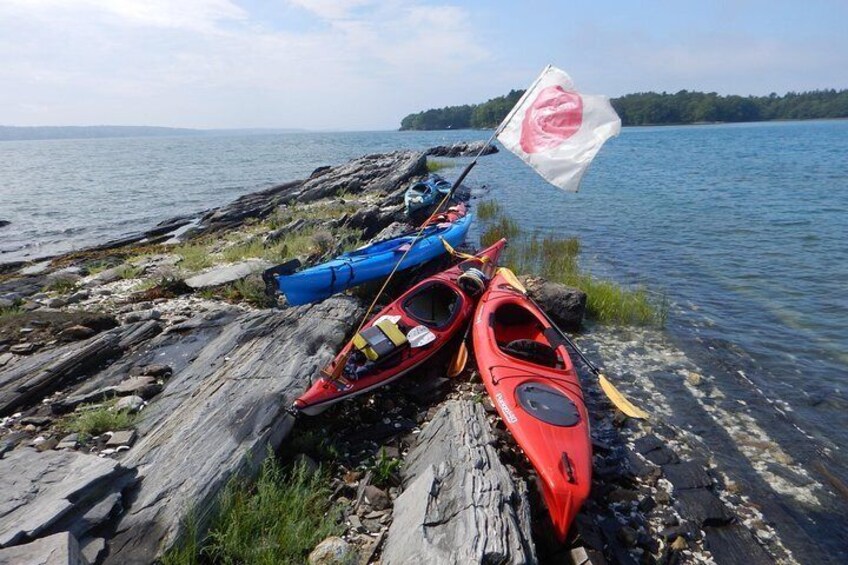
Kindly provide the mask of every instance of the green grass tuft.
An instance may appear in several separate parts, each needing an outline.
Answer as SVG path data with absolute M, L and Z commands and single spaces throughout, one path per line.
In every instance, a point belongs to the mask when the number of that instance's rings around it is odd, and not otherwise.
M 484 231 L 481 236 L 481 245 L 485 248 L 504 238 L 511 241 L 521 232 L 517 222 L 505 215 L 501 215 L 490 224 Z
M 101 405 L 85 405 L 78 407 L 76 411 L 63 419 L 58 426 L 66 432 L 75 432 L 86 435 L 92 436 L 101 434 L 107 431 L 123 430 L 132 428 L 136 421 L 136 416 L 125 410 L 117 411 L 111 409 L 114 403 L 109 403 Z
M 443 169 L 455 167 L 457 165 L 453 162 L 429 159 L 428 157 L 427 164 L 427 169 L 429 173 L 435 173 Z
M 175 248 L 174 252 L 181 257 L 180 267 L 190 272 L 195 272 L 211 266 L 215 263 L 210 255 L 210 251 L 207 246 L 201 243 L 184 243 Z
M 70 278 L 60 277 L 56 277 L 49 282 L 43 289 L 46 292 L 55 292 L 61 294 L 66 294 L 73 290 L 76 286 L 76 281 Z
M 486 214 L 492 214 L 484 223 L 485 228 L 481 237 L 481 245 L 487 247 L 503 237 L 507 238 L 510 244 L 501 262 L 517 273 L 535 274 L 550 280 L 583 290 L 587 295 L 587 317 L 603 323 L 664 326 L 668 313 L 668 305 L 665 295 L 655 295 L 640 287 L 626 288 L 612 281 L 597 278 L 580 270 L 578 259 L 581 248 L 580 242 L 577 238 L 540 237 L 535 234 L 528 236 L 523 235 L 517 223 L 507 216 L 495 204 L 488 207 Z M 482 210 L 484 202 L 478 213 L 482 219 Z
M 223 294 L 228 300 L 235 301 L 243 301 L 259 308 L 269 308 L 274 306 L 276 300 L 265 293 L 265 285 L 259 275 L 252 275 L 236 281 L 226 287 Z
M 143 268 L 138 266 L 132 265 L 127 263 L 123 265 L 118 269 L 117 274 L 119 278 L 126 280 L 139 278 L 143 274 L 144 270 Z
M 372 472 L 372 482 L 378 486 L 387 486 L 399 483 L 397 473 L 401 465 L 401 461 L 397 458 L 387 456 L 385 448 L 381 448 L 380 452 L 369 467 Z
M 236 564 L 285 565 L 302 564 L 315 545 L 327 537 L 342 534 L 340 509 L 329 500 L 330 490 L 328 476 L 323 472 L 312 473 L 305 466 L 297 466 L 286 472 L 272 455 L 265 460 L 255 484 L 236 479 L 230 481 L 221 496 L 217 513 L 205 538 L 201 539 L 196 529 L 186 528 L 186 535 L 182 545 L 169 551 L 162 562 L 168 565 L 189 565 L 201 562 Z
M 489 200 L 481 202 L 480 203 L 477 208 L 477 215 L 480 221 L 488 221 L 500 215 L 502 211 L 500 204 L 497 201 Z

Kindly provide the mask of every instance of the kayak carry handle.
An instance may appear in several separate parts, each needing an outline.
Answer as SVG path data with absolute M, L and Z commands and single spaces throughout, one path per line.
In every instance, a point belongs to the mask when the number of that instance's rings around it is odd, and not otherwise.
M 576 479 L 574 475 L 574 471 L 569 458 L 567 452 L 563 451 L 561 457 L 562 462 L 566 472 L 569 483 L 576 484 Z

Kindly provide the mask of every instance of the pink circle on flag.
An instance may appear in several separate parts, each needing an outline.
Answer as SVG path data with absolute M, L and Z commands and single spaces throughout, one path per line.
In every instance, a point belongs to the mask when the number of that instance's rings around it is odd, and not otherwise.
M 539 92 L 534 101 L 526 111 L 521 128 L 520 144 L 523 151 L 528 154 L 554 148 L 576 133 L 582 125 L 583 113 L 583 102 L 581 97 L 577 92 L 564 90 L 560 85 L 546 87 Z

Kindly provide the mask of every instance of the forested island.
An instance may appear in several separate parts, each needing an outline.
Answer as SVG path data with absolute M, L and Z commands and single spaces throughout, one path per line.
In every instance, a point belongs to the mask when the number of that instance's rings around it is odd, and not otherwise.
M 736 122 L 779 120 L 827 119 L 848 117 L 848 90 L 829 89 L 798 93 L 790 92 L 782 96 L 773 93 L 767 96 L 757 96 L 719 95 L 715 92 L 707 93 L 682 90 L 674 94 L 649 92 L 630 94 L 610 100 L 625 126 Z M 497 126 L 523 94 L 524 90 L 512 90 L 509 94 L 491 99 L 483 103 L 432 109 L 408 115 L 401 122 L 400 130 L 435 130 L 442 129 L 493 128 Z

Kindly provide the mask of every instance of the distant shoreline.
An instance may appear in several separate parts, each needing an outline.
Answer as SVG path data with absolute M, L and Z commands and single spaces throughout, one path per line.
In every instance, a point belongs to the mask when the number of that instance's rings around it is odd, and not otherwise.
M 146 126 L 114 126 L 108 125 L 86 126 L 4 126 L 0 125 L 0 141 L 20 141 L 43 140 L 72 139 L 96 139 L 113 138 L 195 136 L 199 137 L 226 134 L 245 135 L 253 135 L 307 132 L 309 130 L 293 128 L 246 128 L 224 129 L 200 129 Z

